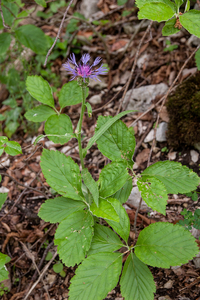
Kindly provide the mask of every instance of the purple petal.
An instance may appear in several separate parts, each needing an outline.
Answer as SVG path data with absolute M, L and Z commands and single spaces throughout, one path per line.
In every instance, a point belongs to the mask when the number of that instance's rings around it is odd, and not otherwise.
M 81 57 L 81 61 L 82 61 L 84 65 L 87 64 L 87 63 L 90 59 L 90 55 L 89 54 L 85 54 Z
M 70 56 L 69 60 L 68 58 L 68 62 L 69 62 L 78 67 L 77 62 L 76 64 L 76 59 L 74 54 L 73 52 Z
M 92 67 L 93 67 L 99 64 L 102 59 L 103 58 L 97 57 L 91 66 Z

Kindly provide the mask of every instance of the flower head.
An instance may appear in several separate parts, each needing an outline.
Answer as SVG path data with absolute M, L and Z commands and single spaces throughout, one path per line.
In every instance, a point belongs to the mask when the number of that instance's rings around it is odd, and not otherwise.
M 66 63 L 63 64 L 63 67 L 72 75 L 72 79 L 71 77 L 70 81 L 76 79 L 74 78 L 79 77 L 83 78 L 84 83 L 85 81 L 85 79 L 90 78 L 96 80 L 96 79 L 100 81 L 98 77 L 96 76 L 105 74 L 107 71 L 107 70 L 104 66 L 103 68 L 103 63 L 100 67 L 96 67 L 101 61 L 102 59 L 99 57 L 96 58 L 92 65 L 89 65 L 90 55 L 88 54 L 84 54 L 81 58 L 80 63 L 77 64 L 74 53 L 72 53 Z M 70 66 L 73 65 L 73 67 Z

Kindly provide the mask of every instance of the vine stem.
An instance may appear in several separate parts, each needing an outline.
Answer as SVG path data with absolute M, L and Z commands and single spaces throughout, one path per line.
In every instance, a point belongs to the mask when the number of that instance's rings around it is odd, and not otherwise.
M 81 135 L 81 131 L 83 119 L 83 117 L 85 109 L 86 92 L 86 87 L 85 85 L 80 87 L 82 87 L 82 105 L 81 109 L 80 118 L 78 124 L 78 129 L 77 127 L 78 131 L 77 136 L 78 140 L 79 154 L 81 162 L 82 170 L 84 167 L 84 162 L 82 150 Z

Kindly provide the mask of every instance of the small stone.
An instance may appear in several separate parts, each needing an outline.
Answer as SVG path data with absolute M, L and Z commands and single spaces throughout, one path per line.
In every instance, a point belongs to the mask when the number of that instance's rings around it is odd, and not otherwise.
M 198 46 L 200 43 L 200 38 L 196 37 L 195 35 L 191 35 L 186 44 L 189 46 Z
M 200 267 L 200 251 L 193 260 L 194 263 L 196 268 L 199 269 Z
M 107 87 L 107 83 L 105 83 L 105 82 L 101 77 L 101 81 L 96 81 L 92 79 L 90 79 L 89 86 L 91 88 L 97 90 L 101 90 Z
M 159 142 L 163 142 L 167 140 L 166 137 L 166 133 L 168 126 L 169 125 L 165 122 L 161 122 L 163 123 L 160 123 L 156 131 L 156 140 Z M 154 137 L 154 129 L 152 129 L 146 137 L 144 141 L 145 143 L 153 141 Z
M 3 185 L 0 189 L 0 193 L 8 193 L 9 191 L 10 190 L 5 187 Z
M 171 160 L 175 160 L 176 158 L 177 152 L 169 152 L 168 155 L 168 159 Z
M 54 142 L 50 141 L 46 141 L 45 144 L 45 146 L 49 149 L 51 149 L 53 146 L 54 144 L 55 146 Z
M 95 95 L 93 96 L 89 99 L 89 101 L 90 103 L 96 105 L 96 104 L 100 104 L 102 102 L 101 95 Z
M 197 239 L 199 239 L 200 235 L 200 230 L 193 227 L 192 228 L 190 231 L 193 236 Z
M 133 188 L 129 197 L 127 201 L 129 203 L 137 207 L 138 207 L 140 202 L 141 194 L 137 186 L 133 187 Z M 148 209 L 149 211 L 149 208 L 146 203 L 142 200 L 141 209 Z
M 97 5 L 99 1 L 100 0 L 90 0 L 90 3 L 88 3 L 88 0 L 83 0 L 81 4 L 81 14 L 83 14 L 86 19 L 90 18 L 92 14 L 93 14 L 99 11 L 99 9 Z
M 170 280 L 164 284 L 164 288 L 169 289 L 171 289 L 173 285 L 173 282 L 175 281 Z
M 194 150 L 191 150 L 190 152 L 191 160 L 195 163 L 198 161 L 199 157 L 199 153 Z
M 137 61 L 137 65 L 139 69 L 142 69 L 143 65 L 147 63 L 149 60 L 149 55 L 147 54 L 145 54 L 141 56 Z
M 3 169 L 5 167 L 9 167 L 10 165 L 10 159 L 7 159 L 5 158 L 1 160 L 0 165 L 0 169 Z
M 72 149 L 71 148 L 70 146 L 65 146 L 61 149 L 61 153 L 64 153 L 68 151 L 70 152 L 68 152 L 68 155 L 71 151 L 68 150 Z
M 157 299 L 159 300 L 171 300 L 171 299 L 167 294 L 166 296 L 162 296 Z

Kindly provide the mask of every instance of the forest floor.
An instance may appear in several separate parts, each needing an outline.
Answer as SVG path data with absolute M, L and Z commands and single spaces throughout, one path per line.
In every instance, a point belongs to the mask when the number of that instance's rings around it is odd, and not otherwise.
M 47 300 L 49 293 L 50 299 L 61 300 L 68 299 L 68 288 L 75 269 L 64 266 L 63 271 L 67 274 L 63 277 L 53 271 L 53 265 L 59 261 L 58 255 L 44 272 L 43 281 L 38 280 L 38 267 L 40 273 L 44 271 L 44 266 L 48 264 L 46 257 L 49 252 L 55 253 L 53 241 L 56 228 L 56 224 L 50 224 L 40 219 L 37 214 L 45 199 L 54 197 L 41 171 L 40 164 L 40 159 L 43 148 L 56 149 L 72 156 L 75 162 L 80 163 L 75 138 L 63 146 L 49 142 L 46 138 L 34 147 L 32 143 L 34 137 L 20 129 L 11 138 L 20 143 L 24 153 L 13 157 L 4 154 L 1 159 L 2 186 L 9 190 L 7 200 L 0 213 L 0 251 L 11 257 L 11 262 L 7 265 L 11 277 L 4 283 L 10 290 L 2 296 L 1 300 L 22 300 L 35 283 L 37 283 L 27 300 Z M 97 103 L 90 101 L 93 109 L 92 119 L 85 115 L 83 122 L 83 146 L 87 144 L 85 136 L 91 137 L 94 133 L 96 121 L 99 115 L 108 115 L 115 116 L 117 112 L 126 109 L 122 103 L 123 88 L 131 76 L 131 71 L 138 53 L 138 60 L 128 90 L 135 88 L 163 83 L 170 87 L 184 64 L 196 47 L 195 41 L 191 41 L 189 32 L 182 30 L 177 34 L 166 38 L 162 36 L 162 30 L 163 24 L 153 23 L 142 44 L 139 49 L 140 42 L 150 24 L 147 20 L 142 23 L 137 18 L 137 9 L 130 7 L 119 7 L 110 0 L 101 0 L 99 4 L 99 9 L 102 14 L 101 19 L 110 21 L 95 25 L 95 29 L 104 36 L 110 58 L 107 62 L 109 69 L 108 75 L 104 76 L 99 86 L 92 85 L 88 99 L 98 94 L 101 100 Z M 193 146 L 181 144 L 174 147 L 172 141 L 165 140 L 161 142 L 155 141 L 145 142 L 145 138 L 154 126 L 159 114 L 159 123 L 164 122 L 168 124 L 170 120 L 165 104 L 159 113 L 162 102 L 155 106 L 164 94 L 156 96 L 145 110 L 149 110 L 144 116 L 140 111 L 122 118 L 128 127 L 133 123 L 137 144 L 134 159 L 135 163 L 134 170 L 137 174 L 142 172 L 147 166 L 149 157 L 151 163 L 167 160 L 172 160 L 180 162 L 200 174 L 199 167 L 200 159 L 198 151 Z M 155 299 L 164 300 L 200 300 L 200 269 L 195 266 L 193 260 L 184 265 L 176 268 L 165 269 L 150 267 L 156 284 Z M 165 216 L 155 212 L 150 213 L 145 209 L 140 209 L 137 219 L 137 228 L 138 232 L 153 221 L 158 221 L 176 223 L 183 218 L 181 211 L 185 208 L 193 212 L 200 207 L 200 200 L 193 201 L 191 197 L 184 195 L 170 195 Z M 106 64 L 106 53 L 101 39 L 86 25 L 78 24 L 80 28 L 76 34 L 77 41 L 85 41 L 81 47 L 70 44 L 71 51 L 80 50 L 79 57 L 87 51 L 93 59 L 97 56 L 101 56 Z M 98 181 L 99 171 L 109 162 L 94 145 L 86 157 L 85 162 L 94 179 Z M 193 56 L 184 67 L 175 85 L 179 85 L 191 76 L 198 73 Z M 59 57 L 52 63 L 52 71 L 61 75 L 60 87 L 70 79 L 60 67 L 66 58 Z M 77 104 L 63 111 L 73 120 L 74 129 L 77 124 L 81 105 Z M 50 25 L 42 23 L 41 28 L 45 33 L 51 36 L 56 36 L 59 24 Z M 117 300 L 122 300 L 119 285 L 104 299 Z M 136 208 L 128 202 L 126 208 L 133 225 Z M 38 134 L 43 133 L 44 127 L 43 123 L 39 126 Z M 74 8 L 69 10 L 70 14 L 79 9 L 78 3 Z M 135 238 L 132 225 L 129 239 Z M 1 113 L 10 107 L 3 105 L 0 110 Z M 5 100 L 5 91 L 0 96 L 0 101 Z M 65 23 L 62 35 L 64 39 L 66 27 Z M 61 8 L 59 12 L 64 13 L 65 8 Z M 128 15 L 122 13 L 129 11 Z

